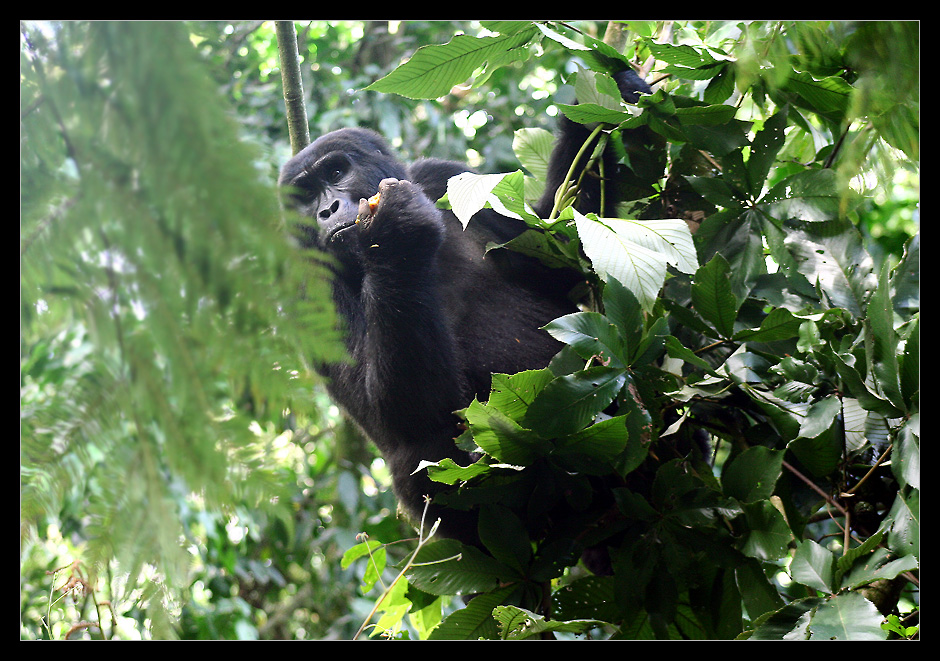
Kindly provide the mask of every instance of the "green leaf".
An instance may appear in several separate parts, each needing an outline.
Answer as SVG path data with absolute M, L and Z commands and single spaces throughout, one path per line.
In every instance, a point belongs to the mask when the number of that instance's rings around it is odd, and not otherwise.
M 579 312 L 559 317 L 543 327 L 552 337 L 571 346 L 586 361 L 596 356 L 600 364 L 623 368 L 625 353 L 624 342 L 616 325 L 612 324 L 605 316 L 595 312 Z
M 793 601 L 789 604 L 771 612 L 766 612 L 754 621 L 755 628 L 746 638 L 750 640 L 805 640 L 809 637 L 808 625 L 809 619 L 817 607 L 823 603 L 825 599 L 813 597 Z
M 592 71 L 578 66 L 575 81 L 575 93 L 579 104 L 588 104 L 620 112 L 626 111 L 626 107 L 623 101 L 618 87 L 613 78 L 605 74 Z
M 549 632 L 584 633 L 605 623 L 595 620 L 581 620 L 565 621 L 547 620 L 542 616 L 515 606 L 499 606 L 494 609 L 493 614 L 499 625 L 501 638 L 505 640 L 521 640 L 540 636 Z
M 382 543 L 375 540 L 368 540 L 352 547 L 345 551 L 341 560 L 341 568 L 348 569 L 355 560 L 368 555 L 377 548 L 383 546 Z
M 683 132 L 690 144 L 696 148 L 710 153 L 719 158 L 726 156 L 735 150 L 748 145 L 748 134 L 750 123 L 738 120 L 734 120 L 718 125 L 683 125 Z
M 883 617 L 874 605 L 856 591 L 837 595 L 819 605 L 809 623 L 810 640 L 844 640 L 849 641 L 884 640 L 888 634 L 880 626 Z
M 717 177 L 709 177 L 685 176 L 686 180 L 690 183 L 697 193 L 713 204 L 724 209 L 736 210 L 741 209 L 741 202 L 724 179 Z
M 595 71 L 603 71 L 609 73 L 616 73 L 630 67 L 629 61 L 624 55 L 601 40 L 583 34 L 584 43 L 580 43 L 566 37 L 542 22 L 537 22 L 536 26 L 544 35 L 568 49 Z
M 814 438 L 819 436 L 830 429 L 836 417 L 841 411 L 841 402 L 838 396 L 833 395 L 817 402 L 811 405 L 801 425 L 800 432 L 800 436 L 806 438 Z
M 877 580 L 892 580 L 903 572 L 916 570 L 919 564 L 916 557 L 912 555 L 897 558 L 887 549 L 879 548 L 868 554 L 864 561 L 859 561 L 842 576 L 840 587 L 844 589 L 852 589 L 869 584 Z
M 921 465 L 919 443 L 920 433 L 919 428 L 919 413 L 916 413 L 898 429 L 892 456 L 891 466 L 892 472 L 902 485 L 908 485 L 919 490 L 921 483 Z
M 751 153 L 747 163 L 748 175 L 752 191 L 759 195 L 763 188 L 765 181 L 778 153 L 785 141 L 784 131 L 787 126 L 787 108 L 784 107 L 765 122 L 762 130 L 757 133 L 752 144 Z
M 703 94 L 703 99 L 706 103 L 715 104 L 723 103 L 734 93 L 735 85 L 735 72 L 733 64 L 730 63 L 716 67 L 708 67 L 709 74 L 717 70 L 717 74 L 711 80 L 707 86 Z
M 875 412 L 886 417 L 898 417 L 902 416 L 902 411 L 883 398 L 871 392 L 858 371 L 849 361 L 854 361 L 854 357 L 842 355 L 833 351 L 826 343 L 818 349 L 819 353 L 832 361 L 832 364 L 842 381 L 842 386 L 851 396 L 855 398 L 864 409 Z
M 770 342 L 789 339 L 798 335 L 803 320 L 793 316 L 787 308 L 775 308 L 763 319 L 758 329 L 745 329 L 736 333 L 733 338 L 737 341 L 762 342 Z
M 514 569 L 521 575 L 525 575 L 525 569 L 531 560 L 532 548 L 529 536 L 522 521 L 509 509 L 503 506 L 494 504 L 485 504 L 480 507 L 480 513 L 478 525 L 480 540 L 497 560 Z
M 494 609 L 501 604 L 517 589 L 515 585 L 511 585 L 485 594 L 481 594 L 471 599 L 466 607 L 455 611 L 445 618 L 441 624 L 430 633 L 429 640 L 463 640 L 498 639 L 498 626 L 492 615 Z
M 787 547 L 793 536 L 782 514 L 767 499 L 750 504 L 741 504 L 746 517 L 748 530 L 740 551 L 746 555 L 761 560 L 776 560 L 785 556 L 787 552 Z
M 593 418 L 611 403 L 624 384 L 626 379 L 623 369 L 597 366 L 577 373 L 556 378 L 543 389 L 530 406 L 525 419 L 525 424 L 536 432 L 543 438 L 554 438 L 578 432 L 589 424 Z
M 487 453 L 503 463 L 522 466 L 530 465 L 538 455 L 548 452 L 548 445 L 532 431 L 521 426 L 514 420 L 498 409 L 474 400 L 466 410 L 465 414 L 476 444 Z
M 437 462 L 421 461 L 416 471 L 427 469 L 428 477 L 433 481 L 453 485 L 459 482 L 465 482 L 490 472 L 490 466 L 484 461 L 478 461 L 466 467 L 462 467 L 449 457 Z
M 920 234 L 917 233 L 907 241 L 901 261 L 896 267 L 892 279 L 893 300 L 897 311 L 902 314 L 909 310 L 918 310 L 920 306 Z
M 567 268 L 580 266 L 578 259 L 571 255 L 572 249 L 577 250 L 576 242 L 572 242 L 567 246 L 551 233 L 538 230 L 531 229 L 523 232 L 512 240 L 502 244 L 489 243 L 486 248 L 487 252 L 499 248 L 504 248 L 536 258 L 544 264 L 552 268 L 567 267 Z
M 847 111 L 853 91 L 852 87 L 842 78 L 835 76 L 818 79 L 808 72 L 797 72 L 793 71 L 781 89 L 794 104 L 808 108 L 821 115 L 835 122 L 841 122 Z
M 733 106 L 717 104 L 716 105 L 696 106 L 677 108 L 676 115 L 684 127 L 691 126 L 712 126 L 725 124 L 733 120 L 737 109 Z
M 769 498 L 773 493 L 777 481 L 780 476 L 784 452 L 772 450 L 761 446 L 752 446 L 737 456 L 722 469 L 722 483 L 725 494 L 733 497 L 740 501 L 749 503 Z
M 377 541 L 370 540 L 350 548 L 345 552 L 341 561 L 341 566 L 346 569 L 357 559 L 364 556 L 368 556 L 366 570 L 363 576 L 361 589 L 363 593 L 368 593 L 380 578 L 386 567 L 386 550 L 384 545 Z
M 784 606 L 783 600 L 778 592 L 765 573 L 760 562 L 753 558 L 747 558 L 735 568 L 735 581 L 744 602 L 744 606 L 750 619 L 756 621 L 766 614 L 772 613 Z
M 918 558 L 920 553 L 919 536 L 919 526 L 920 522 L 919 509 L 919 491 L 915 490 L 908 492 L 898 492 L 887 517 L 892 520 L 888 535 L 888 547 L 896 554 L 900 556 L 913 555 Z
M 447 198 L 454 213 L 465 229 L 476 212 L 489 207 L 508 217 L 529 221 L 537 225 L 540 221 L 525 204 L 524 175 L 519 170 L 512 173 L 481 174 L 465 172 L 450 178 L 447 183 Z
M 536 33 L 535 27 L 511 34 L 485 37 L 458 35 L 445 45 L 429 45 L 419 48 L 409 60 L 381 79 L 370 85 L 365 89 L 383 93 L 393 93 L 414 99 L 434 99 L 444 96 L 456 85 L 465 83 L 477 69 L 490 60 L 498 61 L 503 55 L 528 43 Z
M 905 627 L 901 625 L 900 621 L 897 615 L 890 614 L 888 617 L 886 622 L 880 626 L 887 631 L 893 632 L 903 637 L 909 637 L 913 636 L 918 632 L 919 628 L 918 626 Z
M 614 587 L 614 580 L 612 576 L 587 576 L 573 581 L 556 590 L 552 595 L 552 614 L 562 620 L 592 619 L 612 622 L 618 620 L 619 612 L 616 606 Z
M 828 594 L 834 592 L 833 582 L 836 558 L 830 551 L 811 540 L 805 540 L 798 544 L 789 568 L 789 572 L 793 580 L 801 584 Z
M 817 476 L 823 476 L 834 470 L 841 460 L 842 454 L 842 435 L 837 418 L 842 407 L 838 397 L 834 395 L 813 404 L 809 409 L 800 424 L 799 437 L 787 444 L 788 449 L 794 452 L 801 462 Z
M 566 467 L 576 472 L 603 475 L 609 473 L 611 469 L 610 462 L 625 450 L 629 442 L 631 463 L 639 463 L 646 454 L 647 448 L 636 439 L 632 439 L 628 433 L 625 423 L 626 416 L 618 416 L 597 423 L 580 432 L 557 440 L 553 456 L 562 462 Z
M 635 357 L 635 353 L 639 346 L 644 327 L 643 309 L 632 291 L 625 287 L 614 277 L 609 277 L 604 287 L 603 294 L 604 311 L 607 318 L 616 325 L 624 344 L 623 351 L 624 355 L 628 360 Z
M 522 166 L 534 177 L 541 182 L 545 182 L 547 178 L 549 160 L 554 143 L 554 137 L 551 132 L 541 128 L 522 128 L 514 132 L 513 151 Z
M 514 420 L 519 421 L 523 419 L 528 407 L 537 395 L 554 377 L 551 371 L 547 369 L 526 371 L 511 375 L 503 374 L 493 374 L 491 389 L 487 404 L 498 409 Z
M 682 345 L 680 341 L 672 335 L 665 338 L 665 347 L 668 355 L 672 358 L 678 358 L 702 370 L 715 377 L 721 377 L 711 366 L 708 362 L 696 355 L 693 351 Z
M 446 539 L 428 544 L 421 548 L 407 574 L 409 582 L 419 589 L 430 594 L 439 595 L 471 594 L 479 592 L 487 592 L 497 587 L 501 577 L 508 571 L 500 563 L 472 547 L 465 546 L 454 540 Z
M 705 80 L 713 77 L 722 71 L 726 61 L 726 56 L 718 55 L 724 59 L 718 60 L 706 49 L 683 45 L 662 44 L 647 40 L 647 46 L 656 59 L 669 63 L 665 71 L 682 78 L 694 80 Z
M 837 173 L 829 169 L 818 169 L 801 171 L 784 179 L 778 183 L 760 199 L 760 209 L 770 216 L 779 220 L 795 219 L 809 223 L 817 223 L 839 220 L 853 207 L 856 201 L 855 197 L 847 197 L 850 192 L 842 183 Z M 810 230 L 816 232 L 826 232 L 826 227 Z M 833 233 L 839 233 L 841 228 L 836 226 Z
M 665 279 L 667 263 L 676 266 L 680 271 L 689 273 L 694 271 L 698 263 L 688 226 L 681 220 L 632 221 L 619 219 L 606 219 L 598 220 L 586 217 L 573 209 L 579 237 L 596 273 L 605 281 L 611 276 L 633 292 L 646 310 L 650 310 Z
M 888 278 L 888 264 L 883 267 L 877 286 L 866 311 L 866 346 L 868 357 L 879 390 L 891 403 L 902 411 L 906 410 L 904 399 L 901 394 L 900 378 L 898 360 L 898 337 L 894 327 L 894 310 L 890 297 Z
M 730 339 L 734 333 L 734 325 L 739 305 L 731 289 L 729 264 L 722 255 L 717 254 L 711 261 L 696 271 L 692 288 L 692 302 L 694 308 L 702 318 L 709 322 L 721 337 Z
M 571 121 L 581 124 L 589 124 L 599 122 L 616 126 L 626 121 L 633 119 L 633 115 L 625 109 L 612 109 L 593 103 L 580 103 L 576 105 L 559 104 L 556 106 Z
M 900 359 L 900 387 L 904 402 L 909 409 L 917 408 L 920 387 L 919 370 L 920 363 L 919 344 L 920 337 L 919 330 L 919 314 L 913 321 L 909 335 L 906 341 L 903 353 Z
M 795 259 L 799 270 L 812 283 L 819 287 L 826 296 L 831 307 L 844 309 L 857 317 L 861 317 L 870 296 L 876 285 L 876 279 L 873 273 L 873 260 L 863 245 L 859 232 L 852 224 L 846 221 L 807 224 L 788 233 L 784 243 Z

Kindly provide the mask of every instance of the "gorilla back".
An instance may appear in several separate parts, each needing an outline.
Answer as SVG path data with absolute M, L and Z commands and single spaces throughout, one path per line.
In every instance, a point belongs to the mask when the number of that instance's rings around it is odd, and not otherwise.
M 454 215 L 433 205 L 445 193 L 447 179 L 470 169 L 459 163 L 427 159 L 407 167 L 395 158 L 382 136 L 364 129 L 342 129 L 320 137 L 283 166 L 279 184 L 287 190 L 286 203 L 308 221 L 299 227 L 299 238 L 306 246 L 319 248 L 334 256 L 333 298 L 346 326 L 346 347 L 352 361 L 319 366 L 333 398 L 376 444 L 390 469 L 397 498 L 412 518 L 421 514 L 425 497 L 441 489 L 416 468 L 422 460 L 439 461 L 447 456 L 464 465 L 473 460 L 453 443 L 460 431 L 454 411 L 465 408 L 475 396 L 486 399 L 493 372 L 509 373 L 545 367 L 562 346 L 541 329 L 547 322 L 577 309 L 567 294 L 582 276 L 577 273 L 544 267 L 535 260 L 503 249 L 484 254 L 487 242 L 506 242 L 525 229 L 523 223 L 484 209 L 475 215 L 465 231 Z M 562 179 L 589 132 L 564 119 L 549 167 L 549 181 Z M 471 543 L 477 538 L 474 515 L 431 505 L 430 519 L 441 518 L 440 533 Z M 553 188 L 533 207 L 544 216 L 552 206 Z M 379 192 L 374 210 L 366 200 Z

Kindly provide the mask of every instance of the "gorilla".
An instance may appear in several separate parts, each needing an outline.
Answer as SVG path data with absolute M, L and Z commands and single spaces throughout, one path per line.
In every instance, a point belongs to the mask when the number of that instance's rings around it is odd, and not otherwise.
M 450 177 L 471 170 L 462 163 L 427 158 L 407 166 L 399 161 L 379 134 L 365 129 L 345 128 L 321 136 L 284 164 L 279 180 L 287 206 L 300 216 L 296 231 L 302 246 L 319 248 L 333 257 L 333 301 L 345 324 L 346 346 L 351 361 L 317 366 L 333 399 L 376 445 L 390 469 L 395 494 L 404 511 L 416 520 L 423 512 L 425 495 L 433 496 L 443 486 L 429 481 L 424 470 L 414 472 L 422 460 L 438 461 L 448 456 L 464 466 L 474 459 L 454 445 L 461 424 L 454 412 L 466 407 L 474 398 L 487 399 L 492 374 L 544 368 L 562 346 L 541 328 L 549 321 L 578 309 L 567 294 L 582 277 L 579 273 L 545 267 L 534 259 L 506 250 L 484 251 L 488 242 L 504 243 L 524 231 L 524 224 L 486 209 L 475 214 L 465 231 L 453 213 L 436 208 Z M 544 219 L 552 209 L 554 193 L 589 133 L 585 127 L 561 117 L 544 195 L 532 208 Z M 441 517 L 439 533 L 472 544 L 477 537 L 474 514 L 430 505 L 428 524 Z M 630 69 L 614 75 L 625 101 L 634 102 L 651 88 Z M 599 179 L 587 176 L 577 206 L 582 213 L 599 212 Z M 615 172 L 615 157 L 609 153 L 605 172 Z

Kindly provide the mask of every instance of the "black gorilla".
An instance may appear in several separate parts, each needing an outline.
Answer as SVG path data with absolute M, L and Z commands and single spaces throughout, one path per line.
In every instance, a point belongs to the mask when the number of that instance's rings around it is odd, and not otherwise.
M 487 398 L 492 372 L 510 373 L 544 367 L 562 346 L 540 328 L 551 320 L 577 309 L 567 296 L 580 274 L 547 268 L 529 258 L 503 249 L 483 255 L 488 241 L 505 242 L 522 232 L 523 224 L 485 209 L 476 214 L 465 231 L 452 212 L 438 210 L 433 202 L 444 195 L 448 178 L 469 170 L 464 164 L 433 159 L 421 160 L 407 167 L 397 160 L 382 137 L 364 129 L 342 129 L 320 137 L 283 166 L 279 183 L 287 192 L 287 204 L 312 223 L 299 225 L 300 240 L 307 246 L 321 248 L 336 258 L 333 291 L 335 306 L 346 322 L 346 346 L 352 362 L 321 365 L 332 397 L 377 445 L 390 469 L 398 500 L 413 517 L 421 514 L 424 496 L 441 490 L 422 471 L 414 473 L 421 460 L 437 461 L 448 456 L 464 466 L 473 460 L 453 444 L 460 431 L 454 411 L 466 407 L 474 396 Z M 543 218 L 551 211 L 554 192 L 588 134 L 586 128 L 563 118 L 550 164 L 547 191 L 533 209 Z M 476 538 L 475 518 L 469 513 L 430 507 L 430 522 L 440 516 L 442 534 L 470 542 Z M 615 76 L 625 99 L 635 101 L 638 92 L 650 93 L 647 84 L 629 70 Z M 578 205 L 581 212 L 596 211 L 599 184 L 588 176 Z M 373 217 L 366 200 L 379 191 L 380 199 Z

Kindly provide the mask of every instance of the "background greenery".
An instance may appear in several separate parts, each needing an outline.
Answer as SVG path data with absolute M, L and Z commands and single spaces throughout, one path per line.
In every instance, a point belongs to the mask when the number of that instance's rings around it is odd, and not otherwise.
M 340 351 L 321 271 L 297 258 L 284 238 L 273 186 L 277 170 L 289 152 L 272 22 L 113 23 L 22 23 L 21 56 L 21 638 L 351 638 L 377 599 L 360 587 L 373 582 L 367 561 L 340 562 L 361 531 L 387 543 L 413 534 L 397 521 L 382 460 L 346 425 L 320 389 L 308 365 Z M 751 91 L 740 103 L 738 119 L 767 120 L 767 98 L 780 88 L 773 74 L 785 65 L 820 77 L 838 74 L 852 86 L 852 116 L 863 118 L 842 154 L 854 189 L 866 195 L 853 217 L 875 262 L 896 266 L 918 225 L 918 29 L 886 23 L 865 42 L 859 25 L 835 23 L 640 22 L 631 24 L 626 53 L 642 62 L 653 55 L 638 38 L 654 35 L 660 43 L 721 47 L 735 57 L 738 88 Z M 439 100 L 419 100 L 364 90 L 424 44 L 446 44 L 456 33 L 486 34 L 477 22 L 311 22 L 297 23 L 311 135 L 354 124 L 381 130 L 406 159 L 429 155 L 460 159 L 497 173 L 519 168 L 512 147 L 515 129 L 552 126 L 560 103 L 572 103 L 574 91 L 561 83 L 576 69 L 576 57 L 550 44 L 492 72 L 481 86 L 457 86 Z M 402 582 L 411 616 L 386 612 L 386 625 L 418 637 L 462 603 L 434 599 Z M 789 129 L 786 156 L 796 163 L 823 159 L 839 138 L 822 119 Z M 673 92 L 705 95 L 705 84 L 677 75 Z M 414 544 L 384 546 L 389 566 L 408 555 Z M 651 81 L 683 64 L 659 60 Z M 577 29 L 600 37 L 606 25 L 584 22 Z M 859 76 L 843 69 L 846 61 L 877 75 Z M 772 175 L 785 176 L 788 162 L 779 160 Z M 904 613 L 915 608 L 916 595 L 907 593 Z

